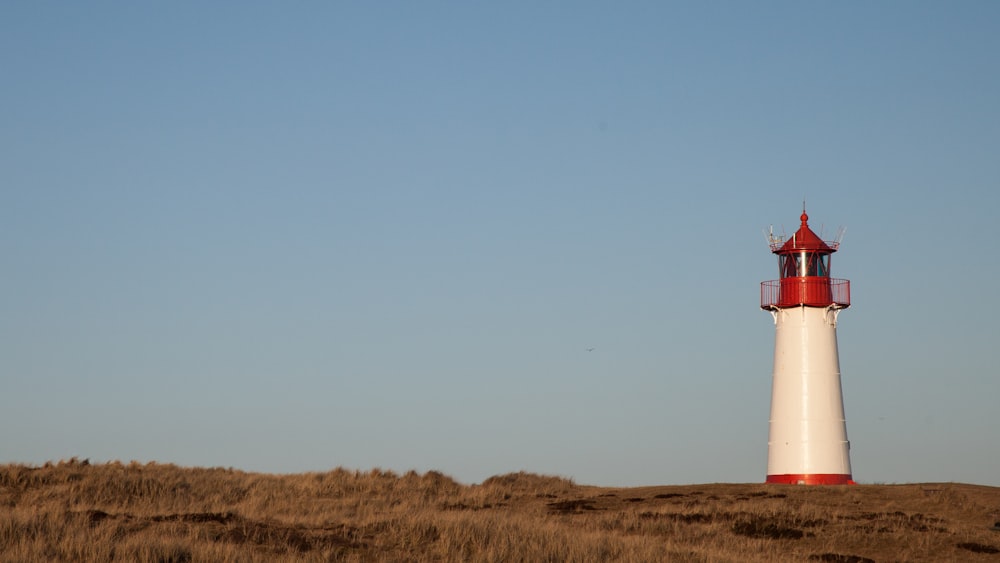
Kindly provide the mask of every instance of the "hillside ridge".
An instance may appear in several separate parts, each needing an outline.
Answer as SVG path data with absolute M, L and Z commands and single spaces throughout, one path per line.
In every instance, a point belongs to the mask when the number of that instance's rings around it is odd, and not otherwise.
M 826 561 L 855 563 L 897 561 L 1000 561 L 1000 488 L 962 483 L 927 483 L 809 487 L 802 486 L 726 483 L 648 486 L 627 488 L 580 485 L 566 478 L 521 472 L 493 476 L 479 484 L 465 485 L 440 472 L 333 469 L 329 471 L 279 475 L 220 468 L 181 467 L 163 463 L 93 463 L 74 459 L 39 466 L 0 464 L 0 561 L 455 561 L 562 560 L 585 561 Z

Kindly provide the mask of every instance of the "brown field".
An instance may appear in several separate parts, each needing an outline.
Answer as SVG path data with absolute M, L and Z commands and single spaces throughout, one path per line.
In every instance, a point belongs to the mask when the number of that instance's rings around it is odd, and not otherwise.
M 0 562 L 70 561 L 184 562 L 189 561 L 800 561 L 838 562 L 893 561 L 1000 561 L 1000 488 L 953 483 L 811 487 L 752 484 L 715 484 L 629 488 L 582 486 L 562 478 L 519 473 L 493 477 L 478 485 L 463 485 L 438 472 L 397 474 L 379 470 L 361 472 L 337 469 L 328 472 L 287 475 L 254 474 L 231 469 L 183 468 L 166 464 L 91 464 L 76 459 L 40 467 L 0 465 Z

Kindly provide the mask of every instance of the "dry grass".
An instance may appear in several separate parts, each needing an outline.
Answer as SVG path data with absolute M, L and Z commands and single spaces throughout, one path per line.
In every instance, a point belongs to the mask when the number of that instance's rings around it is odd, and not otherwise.
M 958 484 L 869 485 L 834 487 L 803 487 L 754 484 L 716 484 L 618 489 L 581 486 L 565 479 L 521 473 L 493 477 L 478 485 L 461 485 L 439 472 L 397 474 L 379 470 L 277 475 L 254 474 L 228 469 L 183 468 L 164 464 L 92 464 L 75 460 L 42 466 L 0 465 L 0 561 L 134 561 L 138 562 L 251 561 L 820 561 L 832 562 L 897 561 L 1000 561 L 1000 488 Z

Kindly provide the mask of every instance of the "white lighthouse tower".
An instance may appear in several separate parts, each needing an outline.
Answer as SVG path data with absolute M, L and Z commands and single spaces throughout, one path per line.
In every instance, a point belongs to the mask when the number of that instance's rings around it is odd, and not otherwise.
M 780 279 L 761 283 L 761 308 L 772 313 L 776 328 L 768 449 L 767 483 L 800 484 L 853 484 L 843 402 L 836 332 L 838 314 L 850 305 L 850 281 L 830 278 L 830 256 L 839 248 L 839 242 L 824 242 L 808 226 L 808 216 L 803 208 L 800 228 L 789 238 L 770 236 L 770 249 L 778 258 Z

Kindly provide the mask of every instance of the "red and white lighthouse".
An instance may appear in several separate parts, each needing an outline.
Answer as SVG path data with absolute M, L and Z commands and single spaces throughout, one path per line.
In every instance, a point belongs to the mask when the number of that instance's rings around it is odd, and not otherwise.
M 830 257 L 839 248 L 839 242 L 822 241 L 808 226 L 808 216 L 803 208 L 800 228 L 789 238 L 770 236 L 771 251 L 778 257 L 780 279 L 761 283 L 761 308 L 772 314 L 776 328 L 768 449 L 767 483 L 802 484 L 853 484 L 842 392 L 836 331 L 838 314 L 850 305 L 850 281 L 830 278 Z

